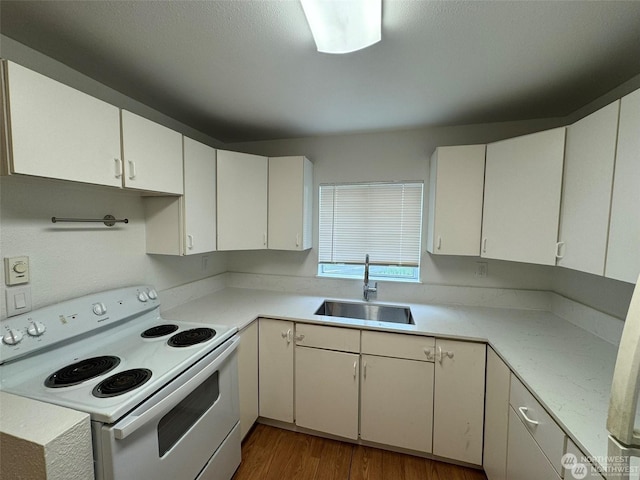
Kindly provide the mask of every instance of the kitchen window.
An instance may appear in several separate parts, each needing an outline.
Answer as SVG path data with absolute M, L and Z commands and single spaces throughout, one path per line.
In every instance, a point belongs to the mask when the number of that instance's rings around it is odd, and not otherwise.
M 377 280 L 403 281 L 418 282 L 421 244 L 423 192 L 423 182 L 390 182 L 386 183 L 320 184 L 319 245 L 318 276 L 326 277 L 347 278 L 362 278 L 364 273 L 364 261 L 366 253 L 370 255 L 370 278 Z

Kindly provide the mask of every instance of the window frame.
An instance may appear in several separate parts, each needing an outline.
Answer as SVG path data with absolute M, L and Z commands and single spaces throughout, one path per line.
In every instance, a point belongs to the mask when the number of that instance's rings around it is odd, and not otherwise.
M 414 219 L 418 217 L 417 228 L 413 223 L 413 229 L 417 231 L 417 245 L 413 245 L 413 251 L 417 258 L 416 264 L 409 265 L 398 263 L 370 264 L 369 279 L 376 281 L 420 283 L 420 272 L 422 256 L 422 248 L 424 220 L 424 180 L 408 180 L 402 181 L 350 182 L 342 182 L 320 183 L 318 194 L 318 239 L 317 276 L 323 278 L 356 279 L 362 279 L 364 274 L 364 253 L 361 261 L 353 260 L 345 262 L 332 261 L 321 261 L 322 256 L 326 257 L 321 249 L 323 232 L 322 226 L 323 218 L 323 205 L 322 196 L 324 187 L 361 187 L 385 185 L 420 185 L 419 206 L 414 203 L 409 207 L 417 208 L 418 212 L 413 214 Z M 335 241 L 335 234 L 334 230 L 336 221 L 334 209 L 331 220 L 331 242 Z M 336 197 L 336 192 L 334 189 L 331 203 L 332 207 Z M 333 257 L 333 250 L 329 253 Z M 396 273 L 392 273 L 395 269 Z

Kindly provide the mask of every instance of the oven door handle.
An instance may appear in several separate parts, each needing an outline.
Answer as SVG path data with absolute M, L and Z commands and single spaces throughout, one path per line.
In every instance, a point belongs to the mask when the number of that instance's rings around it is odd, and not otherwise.
M 185 398 L 201 384 L 207 378 L 220 368 L 225 361 L 236 349 L 240 341 L 240 338 L 235 338 L 230 342 L 228 341 L 221 345 L 224 350 L 210 363 L 182 385 L 178 387 L 171 393 L 143 411 L 138 413 L 134 411 L 121 422 L 117 423 L 112 429 L 115 438 L 121 440 L 126 438 L 148 422 L 150 419 L 165 414 L 173 408 Z

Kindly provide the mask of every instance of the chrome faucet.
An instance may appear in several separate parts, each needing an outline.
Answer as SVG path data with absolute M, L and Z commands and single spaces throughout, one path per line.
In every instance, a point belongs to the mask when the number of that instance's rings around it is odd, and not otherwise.
M 372 293 L 374 294 L 377 293 L 377 282 L 375 282 L 373 287 L 369 285 L 369 254 L 366 254 L 365 259 L 364 278 L 363 293 L 363 297 L 365 301 L 369 301 L 369 294 Z

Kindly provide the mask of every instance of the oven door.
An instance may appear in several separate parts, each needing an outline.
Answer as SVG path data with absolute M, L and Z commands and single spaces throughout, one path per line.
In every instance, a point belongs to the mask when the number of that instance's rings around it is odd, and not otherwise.
M 96 473 L 99 480 L 152 479 L 157 480 L 196 479 L 224 441 L 224 455 L 216 454 L 216 462 L 235 463 L 231 468 L 227 464 L 224 470 L 234 472 L 240 461 L 240 441 L 238 435 L 232 435 L 225 440 L 239 420 L 237 365 L 236 350 L 240 340 L 234 337 L 223 344 L 156 394 L 113 425 L 102 425 L 96 433 Z

